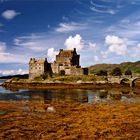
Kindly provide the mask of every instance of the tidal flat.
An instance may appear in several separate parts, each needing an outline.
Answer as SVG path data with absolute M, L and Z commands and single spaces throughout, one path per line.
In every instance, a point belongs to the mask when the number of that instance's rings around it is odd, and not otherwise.
M 11 101 L 0 101 L 0 139 L 5 140 L 15 139 L 26 140 L 28 139 L 33 140 L 41 139 L 48 140 L 82 140 L 112 139 L 123 140 L 125 139 L 130 140 L 134 139 L 138 140 L 140 132 L 140 103 L 132 103 L 116 101 L 112 101 L 103 103 L 102 102 L 89 104 L 89 103 L 82 104 L 80 103 L 60 101 L 55 101 L 42 103 Z M 53 108 L 52 111 L 48 111 L 49 106 Z

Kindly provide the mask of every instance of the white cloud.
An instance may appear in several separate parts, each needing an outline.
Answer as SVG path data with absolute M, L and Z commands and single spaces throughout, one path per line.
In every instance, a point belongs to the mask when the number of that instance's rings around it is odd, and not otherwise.
M 107 58 L 108 52 L 106 51 L 101 51 L 100 54 L 102 58 L 102 59 L 106 59 Z
M 94 61 L 97 62 L 100 60 L 98 56 L 95 55 L 94 57 Z
M 49 48 L 47 54 L 48 57 L 51 62 L 55 60 L 55 58 L 58 53 L 58 51 L 55 51 L 54 48 Z
M 26 57 L 28 56 L 16 54 L 6 52 L 2 52 L 1 54 L 0 52 L 0 63 L 27 63 L 29 58 Z
M 0 42 L 0 52 L 4 52 L 6 49 L 6 43 L 4 42 Z
M 20 15 L 20 13 L 15 11 L 16 10 L 7 10 L 3 12 L 2 15 L 5 19 L 10 20 L 14 18 L 18 15 Z
M 20 74 L 21 75 L 29 73 L 28 72 L 28 70 L 19 69 L 17 70 L 0 70 L 0 75 L 4 75 L 2 76 L 9 75 L 15 75 Z
M 111 35 L 113 36 L 109 35 L 107 37 L 106 35 L 105 42 L 108 46 L 109 45 L 119 44 L 123 44 L 124 42 L 122 39 L 117 36 Z
M 13 40 L 15 41 L 15 45 L 18 46 L 25 47 L 25 49 L 29 49 L 33 51 L 42 51 L 46 49 L 47 48 L 45 48 L 42 46 L 40 46 L 40 42 L 31 40 L 29 41 L 28 39 L 27 43 L 25 40 L 25 42 L 21 42 L 22 40 L 17 39 Z
M 108 35 L 107 37 L 106 35 L 105 42 L 108 46 L 108 51 L 106 52 L 110 53 L 114 53 L 118 55 L 125 55 L 127 52 L 127 46 L 124 40 L 118 37 L 119 36 Z
M 93 43 L 89 42 L 89 48 L 92 49 L 96 50 L 97 47 L 96 43 Z
M 69 23 L 60 23 L 58 28 L 54 29 L 58 32 L 64 33 L 78 30 L 85 29 L 85 25 L 84 24 L 80 24 L 73 22 Z
M 113 15 L 116 14 L 116 11 L 111 9 L 104 10 L 98 9 L 92 6 L 91 5 L 90 10 L 92 10 L 94 12 L 105 14 L 109 14 Z
M 132 49 L 132 53 L 130 54 L 134 57 L 136 57 L 140 56 L 140 43 L 138 43 L 137 46 Z
M 14 45 L 18 46 L 19 47 L 26 49 L 24 50 L 37 51 L 35 52 L 41 51 L 39 52 L 47 50 L 46 40 L 45 39 L 35 35 L 31 35 L 31 36 L 22 37 L 18 37 L 14 39 Z
M 133 39 L 140 35 L 140 23 L 139 12 L 134 12 L 136 13 L 131 14 L 128 16 L 124 18 L 118 22 L 115 23 L 117 24 L 114 24 L 111 26 L 107 28 L 106 29 L 106 33 L 107 31 L 110 35 L 111 33 L 115 34 L 115 33 L 119 35 L 120 36 L 122 36 L 126 38 Z
M 74 37 L 70 36 L 66 39 L 64 44 L 67 48 L 68 49 L 72 50 L 72 49 L 76 48 L 78 50 L 82 50 L 84 46 L 84 44 L 82 38 L 79 34 L 76 34 Z
M 12 51 L 12 53 L 21 55 L 25 59 L 23 59 L 25 63 L 26 60 L 26 64 L 28 62 L 30 57 L 34 57 L 39 59 L 41 58 L 45 58 L 47 54 L 49 60 L 53 61 L 54 59 L 55 53 L 54 53 L 55 51 L 49 48 L 59 49 L 61 48 L 58 48 L 64 44 L 63 36 L 59 35 L 61 34 L 57 35 L 53 35 L 53 33 L 49 34 L 45 33 L 32 33 L 27 36 L 23 36 L 17 37 L 13 40 L 14 45 L 15 45 Z M 48 50 L 49 49 L 49 52 Z
M 27 58 L 26 60 L 25 55 L 19 55 L 18 53 L 14 53 L 13 51 L 13 53 L 9 52 L 7 52 L 7 47 L 5 42 L 0 42 L 0 63 L 20 63 L 18 62 L 23 63 L 27 63 Z

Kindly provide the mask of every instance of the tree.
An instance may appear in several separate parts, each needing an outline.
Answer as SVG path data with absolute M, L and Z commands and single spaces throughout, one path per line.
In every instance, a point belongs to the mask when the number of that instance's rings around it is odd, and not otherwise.
M 105 70 L 101 70 L 97 72 L 96 75 L 101 76 L 107 76 L 107 71 Z
M 128 68 L 125 72 L 125 75 L 132 75 L 132 71 Z
M 117 67 L 113 69 L 111 73 L 112 76 L 121 76 L 122 74 L 121 69 L 118 67 Z
M 41 75 L 42 79 L 44 80 L 50 77 L 52 77 L 52 73 L 50 72 L 45 72 L 45 73 Z

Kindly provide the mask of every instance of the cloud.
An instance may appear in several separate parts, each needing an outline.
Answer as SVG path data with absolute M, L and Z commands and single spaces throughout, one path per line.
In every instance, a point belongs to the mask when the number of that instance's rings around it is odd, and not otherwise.
M 58 51 L 55 51 L 54 48 L 49 48 L 47 54 L 48 57 L 51 62 L 53 62 L 54 61 L 56 56 L 58 53 Z
M 90 3 L 90 10 L 97 13 L 107 14 L 111 14 L 112 15 L 116 14 L 117 10 L 117 9 L 112 8 L 107 2 L 108 1 L 105 1 L 103 2 L 107 4 L 102 4 L 104 3 L 100 4 L 96 3 L 95 1 L 91 0 Z
M 24 40 L 16 38 L 14 40 L 14 44 L 17 46 L 24 47 L 25 49 L 29 49 L 33 51 L 42 51 L 47 49 L 43 46 L 45 45 L 41 45 L 41 42 L 38 40 L 26 40 L 26 41 L 23 39 Z
M 52 33 L 33 33 L 26 36 L 20 36 L 13 39 L 14 46 L 12 50 L 12 53 L 22 55 L 20 56 L 24 56 L 24 61 L 28 62 L 30 57 L 41 58 L 45 58 L 47 56 L 49 60 L 49 61 L 53 61 L 57 51 L 54 50 L 60 49 L 60 46 L 65 47 L 63 46 L 64 42 L 64 36 L 59 34 L 54 33 L 50 32 Z
M 46 38 L 45 36 L 41 36 L 33 34 L 29 36 L 16 37 L 13 41 L 14 41 L 14 45 L 21 49 L 25 49 L 25 50 L 37 52 L 41 52 L 46 50 L 47 51 L 48 46 L 46 45 L 47 43 Z
M 125 55 L 127 52 L 127 46 L 124 40 L 120 38 L 117 36 L 111 35 L 113 36 L 109 35 L 107 37 L 106 35 L 105 42 L 108 47 L 108 48 L 107 52 L 110 53 L 114 53 L 118 55 Z
M 19 15 L 20 15 L 20 13 L 15 11 L 16 10 L 7 10 L 2 13 L 2 17 L 8 20 L 10 20 L 14 18 Z
M 69 23 L 60 23 L 58 28 L 55 29 L 57 33 L 58 32 L 65 33 L 74 31 L 79 30 L 85 29 L 85 27 L 86 29 L 85 24 L 81 24 L 73 22 Z
M 111 14 L 112 15 L 116 14 L 116 11 L 111 9 L 104 10 L 100 9 L 98 9 L 95 7 L 91 6 L 90 9 L 91 10 L 94 12 L 106 14 Z
M 17 54 L 15 54 L 7 52 L 0 52 L 0 63 L 27 63 L 29 58 L 26 57 L 28 56 Z
M 133 57 L 137 57 L 140 56 L 140 43 L 138 43 L 136 47 L 133 48 L 131 54 Z
M 4 42 L 0 42 L 0 52 L 4 52 L 6 49 L 6 43 Z
M 88 44 L 90 49 L 96 50 L 97 46 L 96 43 L 89 42 Z
M 98 56 L 95 55 L 94 57 L 94 61 L 97 62 L 100 60 Z
M 122 39 L 117 36 L 111 35 L 113 36 L 110 35 L 106 36 L 105 41 L 105 42 L 107 45 L 111 45 L 118 44 L 116 45 L 120 44 L 123 44 L 124 42 Z
M 0 70 L 0 75 L 4 76 L 7 75 L 15 75 L 19 74 L 20 75 L 27 74 L 28 72 L 28 70 L 19 69 L 17 70 Z
M 7 52 L 7 48 L 8 48 L 5 42 L 0 42 L 0 63 L 27 63 L 27 58 L 26 60 L 25 55 L 20 55 L 19 53 L 15 53 Z
M 124 17 L 123 19 L 115 23 L 111 26 L 106 29 L 106 33 L 107 32 L 110 34 L 119 34 L 117 35 L 122 36 L 126 38 L 133 39 L 138 38 L 136 37 L 140 35 L 140 21 L 139 10 L 138 12 L 130 13 L 129 16 Z
M 66 47 L 66 48 L 71 50 L 75 48 L 78 50 L 82 50 L 84 46 L 84 43 L 81 36 L 78 34 L 77 33 L 74 37 L 70 36 L 65 40 L 64 44 Z

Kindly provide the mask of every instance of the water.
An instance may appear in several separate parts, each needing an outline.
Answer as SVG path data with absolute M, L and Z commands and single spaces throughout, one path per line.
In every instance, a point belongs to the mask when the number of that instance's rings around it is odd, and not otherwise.
M 86 90 L 74 89 L 56 90 L 45 90 L 23 89 L 6 89 L 2 87 L 0 87 L 0 100 L 7 101 L 29 101 L 36 102 L 55 101 L 72 101 L 84 103 L 89 102 L 87 103 L 98 102 L 105 102 L 111 100 L 118 100 L 130 102 L 136 102 L 140 103 L 140 90 L 130 91 L 124 89 L 124 90 L 115 89 L 107 90 Z M 0 80 L 0 83 L 4 82 L 2 81 L 4 80 Z

